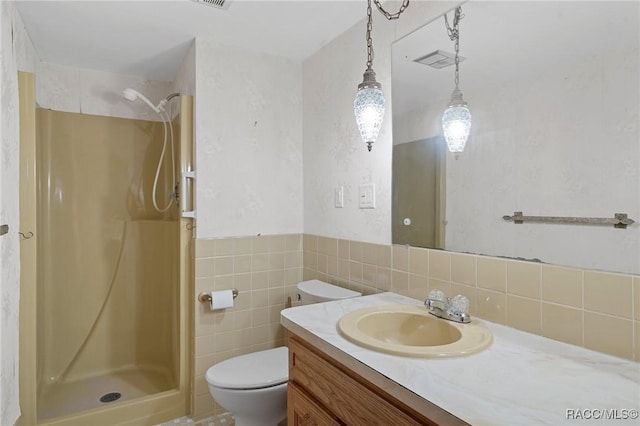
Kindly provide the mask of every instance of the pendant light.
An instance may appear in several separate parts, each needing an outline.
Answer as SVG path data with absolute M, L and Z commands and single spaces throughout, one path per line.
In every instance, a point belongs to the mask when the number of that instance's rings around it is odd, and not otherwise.
M 451 40 L 455 42 L 455 87 L 452 93 L 450 102 L 442 117 L 442 125 L 445 138 L 449 151 L 456 154 L 456 158 L 464 149 L 470 133 L 471 125 L 471 114 L 466 102 L 464 100 L 461 92 L 458 87 L 459 85 L 459 21 L 463 18 L 461 6 L 455 9 L 453 28 L 450 28 L 446 13 L 444 16 L 448 34 Z
M 358 90 L 354 102 L 354 112 L 359 131 L 362 139 L 367 145 L 368 151 L 371 151 L 372 145 L 376 140 L 379 134 L 385 111 L 385 100 L 381 85 L 375 78 L 376 75 L 372 67 L 374 53 L 371 34 L 372 30 L 372 15 L 371 0 L 368 0 L 367 13 L 367 27 L 366 31 L 367 51 L 367 56 L 366 69 L 363 76 L 363 82 L 358 85 Z M 378 0 L 374 0 L 377 8 L 388 20 L 397 19 L 400 15 L 408 6 L 410 0 L 404 0 L 398 12 L 393 15 L 384 10 Z

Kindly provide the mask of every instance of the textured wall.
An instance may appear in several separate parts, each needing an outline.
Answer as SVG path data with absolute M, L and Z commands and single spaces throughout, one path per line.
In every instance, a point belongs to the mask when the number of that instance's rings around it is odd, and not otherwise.
M 199 238 L 223 237 L 243 235 L 297 233 L 302 232 L 302 156 L 301 65 L 290 60 L 237 48 L 222 46 L 211 40 L 197 39 L 196 44 L 196 97 L 195 101 L 196 119 L 196 172 L 197 234 Z
M 19 232 L 19 188 L 17 184 L 19 177 L 19 124 L 17 71 L 19 62 L 27 62 L 26 58 L 30 44 L 19 16 L 12 2 L 0 2 L 0 13 L 1 49 L 0 53 L 1 77 L 1 99 L 2 107 L 0 121 L 0 224 L 9 224 L 10 232 L 0 238 L 0 343 L 0 419 L 0 424 L 13 425 L 20 414 L 18 380 L 18 330 L 20 283 Z
M 361 21 L 305 61 L 303 67 L 304 159 L 304 226 L 307 233 L 385 244 L 391 243 L 391 169 L 392 165 L 391 98 L 391 45 L 396 39 L 422 25 L 452 7 L 452 2 L 412 2 L 410 6 L 398 21 L 388 21 L 375 10 L 373 16 L 373 43 L 375 54 L 373 67 L 385 93 L 387 108 L 380 134 L 370 153 L 359 136 L 353 112 L 353 100 L 366 65 L 365 21 Z M 376 210 L 358 209 L 359 186 L 365 183 L 374 183 L 376 187 Z M 334 208 L 334 189 L 338 186 L 344 186 L 344 208 Z M 400 2 L 385 2 L 385 8 L 394 12 L 398 10 Z M 366 11 L 363 3 L 363 18 Z
M 36 100 L 40 107 L 61 111 L 126 118 L 160 121 L 159 116 L 140 100 L 131 102 L 123 98 L 122 93 L 123 89 L 130 87 L 138 91 L 148 98 L 152 103 L 156 104 L 171 92 L 171 82 L 151 81 L 135 76 L 116 74 L 99 71 L 69 67 L 55 64 L 39 62 L 37 66 L 36 91 Z

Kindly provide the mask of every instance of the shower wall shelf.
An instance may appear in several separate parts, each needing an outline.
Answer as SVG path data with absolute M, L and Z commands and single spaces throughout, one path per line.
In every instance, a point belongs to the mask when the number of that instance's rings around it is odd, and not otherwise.
M 512 221 L 516 224 L 521 224 L 525 222 L 555 223 L 570 224 L 603 225 L 613 225 L 615 228 L 626 229 L 628 225 L 632 225 L 635 221 L 629 218 L 626 213 L 615 213 L 613 218 L 574 217 L 541 216 L 524 216 L 522 212 L 514 212 L 513 216 L 506 215 L 502 218 L 506 221 Z

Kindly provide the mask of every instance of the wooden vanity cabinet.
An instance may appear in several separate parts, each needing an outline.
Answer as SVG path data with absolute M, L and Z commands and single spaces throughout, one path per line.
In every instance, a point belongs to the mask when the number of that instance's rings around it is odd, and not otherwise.
M 361 376 L 320 351 L 297 336 L 290 335 L 289 342 L 288 426 L 328 425 L 369 426 L 375 425 L 392 426 L 438 425 L 437 423 L 425 417 L 371 383 Z

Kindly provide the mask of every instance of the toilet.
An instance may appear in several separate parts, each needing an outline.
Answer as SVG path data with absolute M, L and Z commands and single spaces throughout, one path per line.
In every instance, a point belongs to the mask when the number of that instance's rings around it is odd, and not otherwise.
M 218 404 L 230 412 L 235 417 L 235 426 L 275 426 L 287 418 L 288 347 L 279 347 L 234 357 L 216 364 L 208 369 L 205 377 L 211 394 Z M 298 300 L 304 305 L 361 296 L 361 293 L 339 287 L 317 280 L 311 280 L 298 283 Z

